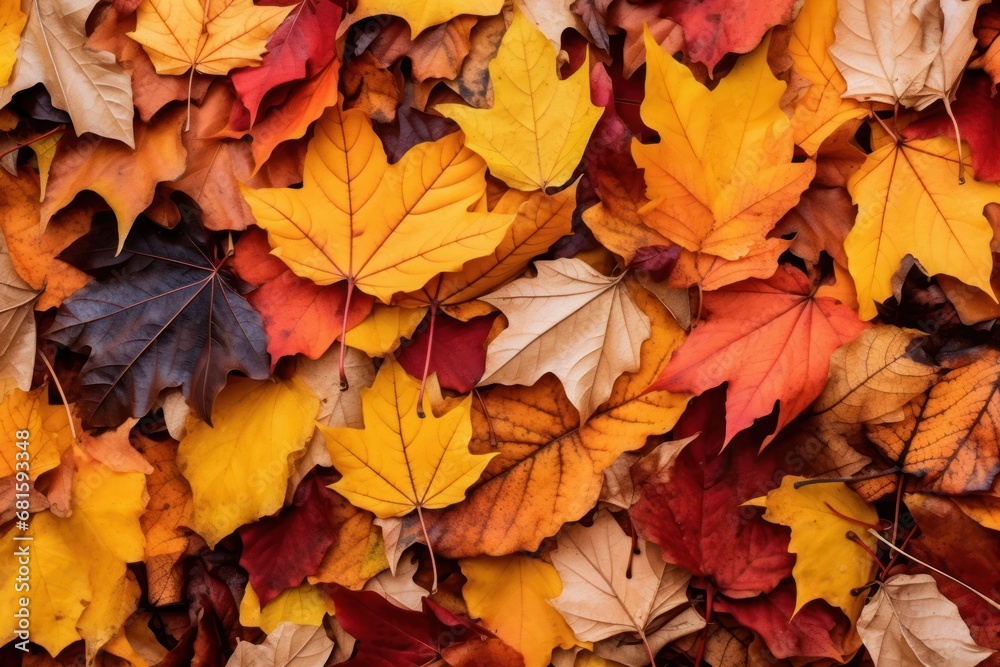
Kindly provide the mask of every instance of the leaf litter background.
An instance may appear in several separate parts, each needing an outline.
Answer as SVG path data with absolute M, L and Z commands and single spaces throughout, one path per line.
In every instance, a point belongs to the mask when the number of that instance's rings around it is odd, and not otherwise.
M 997 338 L 998 116 L 1000 8 L 983 0 L 564 1 L 261 0 L 0 0 L 0 229 L 0 490 L 4 547 L 0 559 L 2 665 L 465 666 L 748 665 L 1000 665 L 1000 343 Z M 19 576 L 14 537 L 31 535 L 30 574 Z M 30 644 L 12 614 L 30 594 Z

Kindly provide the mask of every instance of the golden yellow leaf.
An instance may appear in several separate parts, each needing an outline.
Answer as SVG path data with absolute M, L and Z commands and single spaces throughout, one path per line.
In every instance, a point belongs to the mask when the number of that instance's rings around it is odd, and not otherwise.
M 876 527 L 879 521 L 877 511 L 841 481 L 795 487 L 795 483 L 806 479 L 788 474 L 782 480 L 781 485 L 764 496 L 753 499 L 744 504 L 767 508 L 762 518 L 768 521 L 791 527 L 791 536 L 788 552 L 796 555 L 793 575 L 796 585 L 795 614 L 810 600 L 821 599 L 842 610 L 854 625 L 865 603 L 865 596 L 853 596 L 850 591 L 869 582 L 875 570 L 875 561 L 861 546 L 846 536 L 851 531 L 873 551 L 877 546 L 877 539 L 867 532 L 869 527 Z
M 410 338 L 426 314 L 426 308 L 403 308 L 376 303 L 371 313 L 360 323 L 348 331 L 344 339 L 346 345 L 364 352 L 370 357 L 381 357 L 391 353 L 398 349 L 402 338 Z
M 19 597 L 30 594 L 31 640 L 55 655 L 72 642 L 85 639 L 90 656 L 115 635 L 138 602 L 139 588 L 134 579 L 129 579 L 125 563 L 142 561 L 144 540 L 139 521 L 146 503 L 144 475 L 136 473 L 116 473 L 77 450 L 75 457 L 77 466 L 71 496 L 72 514 L 67 518 L 60 518 L 48 511 L 34 514 L 31 519 L 30 563 L 27 592 L 15 590 L 18 565 L 15 550 L 26 543 L 14 541 L 22 532 L 13 526 L 3 537 L 3 554 L 0 558 L 0 605 L 9 612 L 0 617 L 0 642 L 5 643 L 14 637 L 17 620 L 13 616 Z
M 280 623 L 291 622 L 297 625 L 320 626 L 325 615 L 332 611 L 326 597 L 318 588 L 306 583 L 294 588 L 284 590 L 261 609 L 258 596 L 248 582 L 240 605 L 239 618 L 241 624 L 248 627 L 259 627 L 266 633 L 271 633 Z
M 255 381 L 245 378 L 232 378 L 216 400 L 213 412 L 213 427 L 192 416 L 188 418 L 187 432 L 180 444 L 177 455 L 178 465 L 191 486 L 194 505 L 194 529 L 212 546 L 242 525 L 275 512 L 282 507 L 292 464 L 290 457 L 303 449 L 312 437 L 314 420 L 319 410 L 319 400 L 300 379 Z
M 389 166 L 382 146 L 363 111 L 331 109 L 317 123 L 306 155 L 303 188 L 242 189 L 259 225 L 266 229 L 274 252 L 297 274 L 324 286 L 344 280 L 387 303 L 394 293 L 419 289 L 435 274 L 459 269 L 466 261 L 490 253 L 500 243 L 514 216 L 468 211 L 485 194 L 485 163 L 464 145 L 458 132 L 413 148 L 396 164 Z
M 446 22 L 459 15 L 466 14 L 485 16 L 498 14 L 503 6 L 503 0 L 435 0 L 431 2 L 412 2 L 412 0 L 364 0 L 357 3 L 356 10 L 349 15 L 352 22 L 377 15 L 386 14 L 402 17 L 410 26 L 414 38 L 426 28 Z
M 830 55 L 828 50 L 835 40 L 834 27 L 837 22 L 837 0 L 807 0 L 791 28 L 787 54 L 792 58 L 794 74 L 804 78 L 810 84 L 803 94 L 795 100 L 791 123 L 795 142 L 811 156 L 815 156 L 823 142 L 840 126 L 853 119 L 863 118 L 868 112 L 856 100 L 842 97 L 847 89 L 847 84 Z
M 19 0 L 0 0 L 0 86 L 5 86 L 9 82 L 14 64 L 22 30 L 27 20 L 27 15 L 21 11 Z
M 295 6 L 274 6 L 254 5 L 252 0 L 142 0 L 136 11 L 136 30 L 127 35 L 142 45 L 159 75 L 181 75 L 192 69 L 205 74 L 222 75 L 237 67 L 254 66 L 260 64 L 267 40 Z
M 892 280 L 905 256 L 911 255 L 928 275 L 943 273 L 954 277 L 993 296 L 990 280 L 993 264 L 990 246 L 994 231 L 982 212 L 986 204 L 1000 200 L 1000 185 L 976 181 L 968 166 L 964 185 L 958 182 L 958 148 L 953 140 L 943 137 L 920 141 L 876 143 L 877 148 L 850 179 L 847 187 L 859 209 L 857 219 L 844 244 L 849 268 L 857 289 L 861 318 L 869 320 L 877 314 L 875 303 L 884 301 L 893 295 Z
M 562 593 L 562 584 L 555 568 L 546 562 L 519 554 L 512 554 L 504 557 L 484 556 L 460 560 L 459 565 L 467 581 L 461 590 L 471 617 L 482 619 L 481 623 L 525 657 L 525 667 L 548 667 L 554 647 L 569 649 L 578 643 L 572 630 L 561 615 L 548 601 Z
M 631 151 L 638 167 L 645 169 L 646 196 L 652 201 L 640 210 L 648 226 L 683 248 L 735 260 L 745 256 L 796 203 L 816 172 L 814 162 L 792 163 L 794 144 L 791 124 L 778 103 L 787 86 L 772 75 L 767 62 L 768 40 L 740 61 L 712 92 L 694 78 L 694 74 L 662 49 L 646 31 L 647 70 L 646 94 L 641 107 L 642 122 L 659 133 L 659 144 L 642 144 L 634 138 Z
M 15 388 L 4 395 L 0 404 L 0 432 L 7 434 L 0 442 L 0 477 L 12 476 L 19 469 L 27 471 L 31 480 L 59 465 L 61 455 L 73 442 L 68 416 L 62 405 L 49 405 L 47 398 L 48 386 L 43 386 L 29 392 Z M 17 446 L 17 442 L 28 442 L 27 451 L 29 463 L 18 466 L 18 462 L 26 459 L 22 449 Z M 26 440 L 13 437 L 18 430 L 27 430 L 30 435 Z
M 441 104 L 436 107 L 442 114 L 456 121 L 466 134 L 466 145 L 485 159 L 492 173 L 512 187 L 526 191 L 564 185 L 569 180 L 580 161 L 591 134 L 603 111 L 590 100 L 589 65 L 588 60 L 573 74 L 561 82 L 557 75 L 556 51 L 542 32 L 515 8 L 513 19 L 489 68 L 494 88 L 495 103 L 491 109 L 478 109 L 458 104 Z
M 380 518 L 401 517 L 416 509 L 434 509 L 446 507 L 464 499 L 466 488 L 477 480 L 487 464 L 497 454 L 473 455 L 467 450 L 472 431 L 470 417 L 472 397 L 468 396 L 456 407 L 439 418 L 432 413 L 429 394 L 423 397 L 424 418 L 417 416 L 419 383 L 408 376 L 404 369 L 391 358 L 382 365 L 372 387 L 361 390 L 365 425 L 363 429 L 319 427 L 324 436 L 334 466 L 344 477 L 330 486 L 357 507 L 371 511 Z
M 389 567 L 381 530 L 376 527 L 373 514 L 355 507 L 345 499 L 338 496 L 332 501 L 334 520 L 340 524 L 336 540 L 327 551 L 316 573 L 308 577 L 309 583 L 334 583 L 342 585 L 353 590 L 360 590 L 371 578 Z

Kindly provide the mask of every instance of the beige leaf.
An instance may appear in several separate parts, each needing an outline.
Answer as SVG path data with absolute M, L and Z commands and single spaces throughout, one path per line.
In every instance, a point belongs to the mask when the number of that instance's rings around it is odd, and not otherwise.
M 334 648 L 334 641 L 328 638 L 323 626 L 302 626 L 289 622 L 282 622 L 267 637 L 265 641 L 259 645 L 244 641 L 238 644 L 226 667 L 323 667 Z
M 950 94 L 958 77 L 964 69 L 976 41 L 972 33 L 972 26 L 978 7 L 987 0 L 908 0 L 889 2 L 866 0 L 840 0 L 838 4 L 839 17 L 835 30 L 836 40 L 829 51 L 848 85 L 846 96 L 860 100 L 902 105 L 922 109 Z
M 45 2 L 21 0 L 22 11 L 28 16 L 10 83 L 0 90 L 0 107 L 7 105 L 16 93 L 42 82 L 50 95 L 53 105 L 68 112 L 77 135 L 89 132 L 121 141 L 133 148 L 133 108 L 131 79 L 111 53 L 86 48 L 86 23 L 97 0 L 53 0 Z
M 558 53 L 561 49 L 561 35 L 565 29 L 574 29 L 582 34 L 586 34 L 586 29 L 580 17 L 573 13 L 570 8 L 574 0 L 514 0 L 514 5 L 528 17 L 532 23 L 536 25 L 554 47 Z
M 404 525 L 403 519 L 396 517 L 391 517 L 384 519 L 376 517 L 373 522 L 380 528 L 384 545 L 385 556 L 388 563 L 391 575 L 396 575 L 402 555 L 406 549 L 422 540 L 419 529 L 407 530 L 408 526 Z
M 0 232 L 0 379 L 8 377 L 13 378 L 21 390 L 28 391 L 31 383 L 34 365 L 36 331 L 34 315 L 34 303 L 40 292 L 33 290 L 15 271 L 5 239 Z
M 610 396 L 615 380 L 623 373 L 638 370 L 640 345 L 652 335 L 649 318 L 636 306 L 621 278 L 604 276 L 579 259 L 563 259 L 536 262 L 536 277 L 519 279 L 481 299 L 501 310 L 509 320 L 509 327 L 489 344 L 484 377 L 480 384 L 531 385 L 547 372 L 552 372 L 561 380 L 568 396 L 584 421 Z
M 387 569 L 374 577 L 365 584 L 364 590 L 373 591 L 385 598 L 390 602 L 402 608 L 420 611 L 422 607 L 422 599 L 430 593 L 414 581 L 414 576 L 417 572 L 418 566 L 416 558 L 412 554 L 400 561 L 394 573 Z
M 879 325 L 865 331 L 854 341 L 838 349 L 832 356 L 830 375 L 826 386 L 812 408 L 814 412 L 830 419 L 849 424 L 857 424 L 882 418 L 900 409 L 913 398 L 927 390 L 936 380 L 938 368 L 916 343 L 925 336 L 920 331 L 887 325 Z
M 877 667 L 907 667 L 947 665 L 951 667 L 974 667 L 995 652 L 979 646 L 974 641 L 956 606 L 939 592 L 934 578 L 927 574 L 909 575 L 901 574 L 890 577 L 862 610 L 857 628 Z
M 691 574 L 682 568 L 665 564 L 657 546 L 639 539 L 637 546 L 639 553 L 633 556 L 633 543 L 609 512 L 600 512 L 590 529 L 576 523 L 563 530 L 557 539 L 558 547 L 550 556 L 563 582 L 562 594 L 550 603 L 563 614 L 578 639 L 597 642 L 621 633 L 637 633 L 645 643 L 653 620 L 678 607 L 688 604 L 687 589 Z M 668 641 L 704 628 L 705 622 L 692 623 L 690 618 L 684 618 Z M 673 627 L 679 617 L 671 620 L 663 627 Z

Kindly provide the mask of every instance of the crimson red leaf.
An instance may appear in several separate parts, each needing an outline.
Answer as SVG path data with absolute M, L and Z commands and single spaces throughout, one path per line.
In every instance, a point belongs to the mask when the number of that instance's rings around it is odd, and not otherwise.
M 485 342 L 497 314 L 474 318 L 468 322 L 462 322 L 438 312 L 433 328 L 428 327 L 418 333 L 410 340 L 410 344 L 397 354 L 397 359 L 411 377 L 422 378 L 429 345 L 431 350 L 428 373 L 437 373 L 439 382 L 442 387 L 466 394 L 474 388 L 484 373 L 486 355 Z
M 339 527 L 335 521 L 331 502 L 335 502 L 336 496 L 326 485 L 334 480 L 317 475 L 303 482 L 297 489 L 293 503 L 279 514 L 241 528 L 239 532 L 244 546 L 239 564 L 248 571 L 250 582 L 258 596 L 262 606 L 279 595 L 283 590 L 297 586 L 308 576 L 316 573 L 326 552 L 338 535 Z
M 777 450 L 756 454 L 761 437 L 753 438 L 755 429 L 740 434 L 728 448 L 721 452 L 725 431 L 723 392 L 717 389 L 693 400 L 674 429 L 674 438 L 681 439 L 700 433 L 666 469 L 647 471 L 640 463 L 633 467 L 633 481 L 639 493 L 639 500 L 630 510 L 631 520 L 641 536 L 661 546 L 664 560 L 689 569 L 697 576 L 707 578 L 724 595 L 743 598 L 770 591 L 790 574 L 796 558 L 788 552 L 789 532 L 786 528 L 762 521 L 759 510 L 740 506 L 747 500 L 765 494 L 779 482 L 781 461 Z

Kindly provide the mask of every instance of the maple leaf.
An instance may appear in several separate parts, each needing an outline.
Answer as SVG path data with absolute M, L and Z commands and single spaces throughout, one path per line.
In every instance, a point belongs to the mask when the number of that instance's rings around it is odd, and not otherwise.
M 425 31 L 411 40 L 410 28 L 405 21 L 393 21 L 382 29 L 368 50 L 382 66 L 388 68 L 401 58 L 409 58 L 413 68 L 411 77 L 418 82 L 436 78 L 448 80 L 458 77 L 463 62 L 471 48 L 471 31 L 478 21 L 477 17 L 463 15 Z
M 15 379 L 18 387 L 25 391 L 30 389 L 34 366 L 36 330 L 34 316 L 34 304 L 41 292 L 33 290 L 16 272 L 5 240 L 0 232 L 0 379 L 8 377 Z
M 738 598 L 769 592 L 791 573 L 793 558 L 787 553 L 787 538 L 783 530 L 746 513 L 741 504 L 769 488 L 785 463 L 782 452 L 773 447 L 756 456 L 758 439 L 750 431 L 737 435 L 731 446 L 723 449 L 725 422 L 717 417 L 724 413 L 723 398 L 718 389 L 693 400 L 674 428 L 675 443 L 663 443 L 632 466 L 630 476 L 638 497 L 628 512 L 638 535 L 660 547 L 664 561 L 681 566 L 710 581 L 722 594 Z M 690 441 L 685 447 L 676 445 Z
M 821 599 L 842 610 L 854 625 L 864 603 L 862 596 L 852 595 L 851 591 L 868 583 L 876 567 L 870 554 L 878 545 L 877 540 L 867 532 L 867 528 L 877 526 L 878 516 L 874 509 L 844 483 L 838 482 L 797 486 L 805 478 L 787 474 L 782 480 L 781 485 L 764 496 L 750 500 L 745 504 L 767 508 L 762 518 L 768 521 L 791 527 L 791 537 L 787 551 L 797 555 L 792 573 L 796 583 L 796 601 L 793 613 L 798 613 L 808 601 Z M 848 534 L 857 535 L 857 541 L 848 538 Z
M 776 431 L 784 427 L 820 395 L 826 380 L 832 351 L 856 338 L 866 327 L 851 310 L 827 298 L 815 296 L 807 278 L 799 270 L 783 265 L 769 281 L 749 280 L 706 294 L 703 303 L 707 323 L 694 331 L 650 389 L 699 393 L 728 381 L 726 443 L 756 419 L 771 414 L 776 400 L 781 402 Z
M 887 300 L 893 293 L 891 282 L 906 254 L 912 256 L 929 276 L 943 272 L 992 295 L 990 276 L 993 264 L 990 246 L 993 230 L 983 214 L 984 206 L 998 198 L 1000 186 L 974 181 L 971 173 L 963 185 L 956 178 L 957 146 L 945 138 L 937 138 L 903 143 L 889 142 L 880 144 L 848 182 L 848 188 L 859 209 L 856 223 L 844 243 L 850 270 L 857 288 L 861 317 L 867 320 L 877 315 L 874 302 Z
M 471 392 L 482 378 L 486 363 L 486 341 L 496 319 L 495 315 L 474 318 L 466 324 L 445 315 L 439 315 L 434 318 L 433 324 L 410 338 L 409 344 L 396 355 L 396 359 L 412 377 L 421 378 L 429 375 L 436 374 L 440 387 L 463 393 Z
M 997 445 L 998 411 L 996 396 L 1000 386 L 1000 354 L 992 350 L 978 350 L 969 363 L 949 372 L 938 380 L 927 395 L 917 396 L 904 412 L 901 420 L 885 424 L 872 424 L 867 427 L 869 439 L 889 458 L 898 462 L 903 471 L 921 477 L 920 484 L 924 490 L 955 494 L 989 490 L 1000 468 L 1000 452 Z
M 336 56 L 335 42 L 327 37 L 338 30 L 344 9 L 332 0 L 304 0 L 294 6 L 277 29 L 267 39 L 267 53 L 263 55 L 260 66 L 241 69 L 230 77 L 240 101 L 248 112 L 248 126 L 254 125 L 264 100 L 272 91 L 285 84 L 313 77 L 326 69 Z
M 870 4 L 860 0 L 842 0 L 839 4 L 838 22 L 835 29 L 836 40 L 830 48 L 830 53 L 848 84 L 846 95 L 862 101 L 877 101 L 922 109 L 939 99 L 948 101 L 955 83 L 962 72 L 975 45 L 972 27 L 978 8 L 985 0 L 966 2 L 939 1 L 925 2 L 910 0 L 891 7 L 883 3 Z
M 463 499 L 467 487 L 477 479 L 493 455 L 474 455 L 469 453 L 471 395 L 464 399 L 461 404 L 441 417 L 432 415 L 428 396 L 423 397 L 424 418 L 417 417 L 416 406 L 419 398 L 416 384 L 394 360 L 386 360 L 370 388 L 362 390 L 365 429 L 320 427 L 335 467 L 344 477 L 331 486 L 354 504 L 383 518 L 405 515 L 414 510 L 446 507 Z M 381 443 L 379 451 L 374 448 L 375 442 Z
M 394 352 L 401 346 L 401 339 L 413 336 L 428 311 L 424 308 L 403 308 L 376 303 L 370 315 L 347 332 L 344 341 L 347 346 L 360 350 L 372 357 L 381 357 Z
M 308 626 L 322 626 L 323 620 L 327 613 L 332 611 L 328 596 L 318 587 L 305 583 L 295 588 L 287 589 L 265 605 L 261 604 L 251 584 L 248 583 L 239 608 L 239 621 L 241 625 L 249 627 L 258 627 L 267 633 L 273 632 L 276 627 L 283 623 L 292 623 Z
M 95 0 L 62 0 L 50 3 L 40 3 L 35 0 L 21 0 L 21 10 L 27 17 L 9 83 L 0 90 L 0 107 L 8 105 L 15 94 L 39 83 L 44 85 L 55 107 L 67 111 L 78 136 L 88 132 L 118 140 L 133 148 L 133 110 L 132 89 L 128 75 L 110 53 L 86 48 L 87 35 L 86 23 L 95 5 Z
M 485 191 L 485 164 L 454 135 L 411 149 L 403 159 L 390 167 L 370 123 L 362 112 L 331 110 L 318 123 L 306 157 L 303 188 L 295 190 L 281 189 L 243 190 L 260 226 L 267 230 L 274 251 L 296 274 L 322 285 L 348 280 L 349 290 L 355 286 L 387 303 L 395 292 L 417 290 L 437 273 L 458 269 L 467 260 L 490 253 L 502 239 L 514 216 L 469 212 Z M 345 174 L 333 168 L 342 163 L 351 165 Z M 313 220 L 312 211 L 323 212 L 319 220 Z M 366 222 L 371 216 L 378 224 Z
M 532 385 L 546 372 L 552 372 L 561 380 L 568 397 L 580 414 L 581 421 L 586 421 L 611 394 L 615 382 L 623 373 L 638 371 L 640 346 L 651 334 L 649 319 L 632 301 L 622 276 L 605 277 L 577 258 L 535 263 L 537 274 L 534 278 L 522 278 L 480 299 L 501 310 L 509 321 L 508 327 L 489 344 L 484 375 L 479 384 Z
M 492 173 L 512 187 L 525 191 L 563 185 L 569 180 L 581 159 L 588 140 L 601 114 L 600 108 L 590 103 L 589 68 L 586 64 L 565 80 L 557 79 L 555 49 L 520 10 L 515 10 L 512 22 L 489 69 L 494 88 L 495 102 L 492 108 L 483 110 L 455 104 L 438 104 L 435 109 L 459 124 L 466 135 L 466 145 L 485 159 Z
M 155 188 L 158 183 L 177 179 L 184 173 L 187 155 L 181 140 L 181 127 L 184 121 L 183 110 L 177 109 L 160 115 L 148 125 L 140 125 L 134 135 L 134 148 L 130 149 L 113 140 L 88 137 L 64 140 L 58 148 L 53 162 L 40 212 L 41 227 L 43 231 L 54 214 L 70 204 L 81 191 L 89 190 L 100 195 L 114 212 L 118 225 L 118 247 L 120 251 L 136 218 L 153 202 Z
M 682 26 L 689 56 L 693 61 L 705 63 L 710 75 L 722 57 L 729 53 L 748 53 L 760 44 L 768 30 L 774 26 L 786 24 L 793 18 L 795 3 L 789 0 L 769 0 L 765 2 L 754 2 L 750 0 L 740 0 L 736 3 L 725 0 L 708 0 L 704 2 L 690 3 L 683 0 L 668 0 L 660 11 L 665 15 L 676 21 Z
M 286 483 L 290 472 L 289 457 L 302 449 L 312 436 L 314 420 L 319 409 L 319 400 L 301 380 L 282 381 L 272 380 L 258 381 L 235 377 L 219 395 L 213 411 L 214 427 L 192 417 L 188 420 L 187 433 L 180 444 L 177 455 L 178 467 L 191 485 L 194 507 L 193 527 L 213 547 L 224 537 L 240 526 L 275 512 L 283 505 Z
M 647 226 L 688 250 L 704 252 L 731 260 L 740 259 L 765 236 L 783 214 L 794 206 L 816 172 L 814 162 L 792 164 L 793 134 L 789 120 L 778 104 L 786 85 L 772 75 L 766 61 L 768 41 L 740 61 L 712 92 L 696 80 L 690 70 L 663 51 L 647 32 L 646 37 L 647 61 L 646 94 L 641 107 L 642 121 L 661 136 L 658 144 L 643 144 L 633 138 L 632 153 L 638 167 L 645 170 L 646 196 L 652 201 L 640 210 Z
M 485 556 L 460 560 L 459 564 L 466 581 L 461 591 L 470 614 L 492 629 L 494 633 L 522 655 L 526 667 L 548 667 L 554 647 L 571 648 L 578 643 L 574 632 L 550 602 L 563 591 L 560 576 L 552 564 L 520 554 L 513 554 L 508 556 L 494 557 Z
M 261 62 L 267 40 L 295 7 L 256 6 L 249 0 L 184 0 L 178 4 L 165 0 L 142 0 L 136 11 L 137 21 L 135 30 L 127 35 L 142 45 L 159 74 L 178 75 L 194 70 L 205 74 L 222 75 L 237 67 L 254 66 Z
M 847 90 L 847 84 L 830 55 L 830 47 L 834 42 L 838 0 L 807 0 L 791 26 L 788 53 L 792 61 L 792 73 L 806 79 L 809 84 L 805 91 L 796 96 L 791 122 L 795 143 L 810 155 L 816 155 L 824 141 L 842 125 L 851 120 L 865 117 L 868 112 L 853 99 L 842 97 Z
M 565 522 L 574 521 L 586 514 L 600 495 L 604 470 L 623 452 L 641 448 L 649 435 L 666 432 L 673 426 L 687 402 L 688 396 L 646 391 L 684 335 L 653 295 L 640 291 L 632 297 L 652 323 L 652 337 L 641 346 L 641 368 L 618 379 L 607 403 L 585 423 L 580 423 L 558 380 L 545 376 L 530 388 L 499 387 L 482 392 L 483 407 L 474 411 L 472 452 L 494 452 L 493 437 L 500 453 L 485 470 L 485 481 L 471 489 L 465 502 L 442 513 L 427 513 L 427 530 L 438 551 L 452 557 L 507 554 L 519 549 L 535 550 L 545 537 L 556 533 Z
M 63 406 L 51 406 L 46 399 L 47 387 L 43 386 L 27 392 L 6 386 L 5 382 L 0 382 L 0 390 L 4 391 L 0 404 L 0 425 L 12 433 L 26 429 L 32 436 L 31 441 L 29 479 L 34 480 L 40 475 L 57 467 L 64 452 L 71 447 L 74 439 L 68 416 Z M 0 478 L 16 475 L 18 469 L 17 440 L 7 437 L 0 445 Z
M 48 510 L 34 515 L 31 520 L 31 565 L 27 579 L 31 592 L 32 640 L 54 656 L 74 641 L 86 639 L 88 655 L 93 656 L 98 648 L 114 636 L 137 605 L 140 591 L 136 579 L 127 572 L 126 563 L 142 561 L 143 555 L 143 536 L 139 522 L 145 503 L 143 474 L 114 472 L 78 451 L 74 456 L 77 467 L 71 502 L 74 512 L 67 518 L 60 518 Z M 0 597 L 6 609 L 18 609 L 17 598 L 23 596 L 14 589 L 18 566 L 17 557 L 6 557 L 0 561 L 0 580 L 4 585 Z M 5 643 L 13 637 L 18 622 L 12 613 L 0 621 L 0 640 Z M 8 553 L 14 554 L 20 543 L 12 539 L 21 532 L 12 526 L 1 538 Z
M 90 348 L 90 356 L 81 373 L 82 394 L 78 407 L 91 426 L 116 426 L 130 416 L 141 417 L 150 409 L 161 389 L 180 386 L 195 413 L 207 421 L 211 419 L 212 405 L 230 370 L 239 370 L 256 379 L 267 378 L 268 364 L 261 318 L 228 282 L 223 262 L 213 262 L 206 253 L 207 235 L 188 220 L 178 230 L 170 231 L 147 227 L 144 234 L 128 238 L 120 255 L 115 256 L 115 232 L 107 226 L 98 227 L 65 250 L 63 257 L 82 269 L 99 275 L 103 269 L 119 267 L 118 273 L 90 284 L 65 301 L 46 337 L 76 349 Z M 166 366 L 158 362 L 163 356 L 179 360 Z
M 442 24 L 461 14 L 483 16 L 496 15 L 502 10 L 503 0 L 442 0 L 414 5 L 406 0 L 365 0 L 349 15 L 353 23 L 365 18 L 382 14 L 387 14 L 402 17 L 410 26 L 415 37 L 431 26 Z
M 956 606 L 939 592 L 933 577 L 927 574 L 910 575 L 898 574 L 885 580 L 862 612 L 858 624 L 858 631 L 876 666 L 901 664 L 926 666 L 937 665 L 945 661 L 950 665 L 974 667 L 995 652 L 976 645 Z
M 599 641 L 621 633 L 636 633 L 646 649 L 651 664 L 655 662 L 648 637 L 657 618 L 680 606 L 688 604 L 687 589 L 691 576 L 685 569 L 664 563 L 655 545 L 639 541 L 634 545 L 609 512 L 601 512 L 589 529 L 576 523 L 560 532 L 552 559 L 563 583 L 563 592 L 551 602 L 566 618 L 578 638 L 587 641 Z M 695 613 L 696 622 L 682 615 L 668 621 L 658 632 L 666 631 L 669 636 L 660 638 L 664 643 L 701 629 L 706 623 Z

